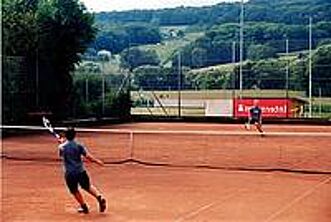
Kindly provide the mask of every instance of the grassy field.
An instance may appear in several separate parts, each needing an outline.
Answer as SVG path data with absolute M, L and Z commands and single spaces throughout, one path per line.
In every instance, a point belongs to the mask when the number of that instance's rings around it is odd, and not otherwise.
M 194 41 L 200 37 L 205 33 L 201 32 L 197 32 L 195 33 L 185 33 L 185 36 L 182 38 L 175 38 L 167 40 L 162 41 L 162 43 L 150 45 L 144 45 L 139 47 L 140 49 L 145 50 L 155 50 L 159 57 L 161 61 L 161 64 L 167 66 L 171 58 L 171 57 L 177 50 Z
M 203 90 L 199 91 L 181 91 L 181 100 L 205 100 L 226 99 L 230 99 L 239 96 L 239 91 L 225 90 Z M 131 97 L 132 101 L 136 101 L 142 99 L 152 101 L 156 101 L 155 96 L 160 100 L 166 98 L 170 100 L 178 100 L 178 91 L 131 91 Z M 136 115 L 174 116 L 178 115 L 178 108 L 174 107 L 164 107 L 164 109 L 157 107 L 148 107 L 150 108 L 136 106 L 131 109 L 131 114 Z M 313 117 L 320 118 L 331 118 L 331 98 L 313 98 Z M 243 98 L 285 98 L 286 94 L 286 90 L 243 90 Z M 204 116 L 205 112 L 204 108 L 198 107 L 182 107 L 182 116 Z M 289 98 L 299 98 L 304 100 L 308 102 L 308 100 L 305 96 L 305 92 L 297 91 L 289 91 Z M 308 114 L 308 103 L 305 107 L 306 117 Z
M 232 91 L 234 90 L 201 90 L 197 91 L 191 90 L 186 90 L 181 92 L 181 99 L 193 99 L 197 100 L 206 99 L 229 99 L 240 96 L 240 92 L 238 90 Z M 285 98 L 286 94 L 286 90 L 243 90 L 242 96 L 248 98 Z M 178 99 L 178 91 L 142 91 L 138 92 L 133 90 L 131 93 L 131 98 L 134 100 L 138 99 L 142 96 L 148 99 L 154 99 L 153 93 L 160 98 L 165 97 L 169 99 Z M 298 91 L 289 91 L 289 97 L 293 98 L 294 97 L 304 98 L 304 92 Z
M 205 73 L 209 71 L 219 71 L 224 73 L 229 72 L 233 72 L 235 66 L 240 65 L 237 63 L 231 63 L 227 64 L 224 64 L 212 66 L 206 67 L 205 68 L 193 69 L 189 72 L 193 74 Z
M 171 66 L 170 60 L 172 56 L 177 50 L 194 41 L 200 37 L 203 36 L 204 32 L 186 32 L 187 26 L 165 26 L 160 28 L 161 33 L 166 33 L 172 30 L 179 31 L 179 30 L 185 33 L 184 37 L 178 37 L 164 40 L 160 43 L 156 44 L 145 45 L 139 46 L 140 49 L 145 50 L 155 50 L 159 57 L 162 65 L 167 66 Z M 115 55 L 110 61 L 106 62 L 93 62 L 97 65 L 107 74 L 115 74 L 120 72 L 120 55 Z M 91 62 L 92 61 L 84 61 L 80 64 L 83 65 L 87 62 Z
M 178 116 L 179 110 L 178 112 L 178 108 L 174 107 L 165 107 L 164 109 L 157 107 L 145 108 L 141 107 L 131 108 L 131 114 L 134 115 L 142 115 L 161 116 Z M 181 115 L 184 116 L 192 116 L 201 117 L 205 116 L 205 109 L 203 108 L 193 108 L 183 107 L 181 110 Z
M 313 106 L 312 108 L 313 112 L 313 116 L 316 117 L 331 118 L 331 98 L 314 98 L 313 101 Z M 305 108 L 308 110 L 308 107 Z

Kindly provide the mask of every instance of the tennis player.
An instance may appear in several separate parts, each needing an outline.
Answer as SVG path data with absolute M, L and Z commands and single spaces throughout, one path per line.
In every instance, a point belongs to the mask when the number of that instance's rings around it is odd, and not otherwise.
M 265 134 L 265 133 L 262 128 L 262 111 L 260 107 L 259 106 L 259 102 L 258 100 L 254 100 L 253 102 L 253 106 L 249 111 L 248 116 L 248 121 L 245 125 L 245 127 L 248 131 L 250 129 L 250 125 L 253 124 L 254 124 L 256 128 L 261 134 L 263 137 Z
M 102 166 L 104 165 L 102 161 L 93 157 L 87 150 L 86 148 L 75 141 L 76 132 L 75 132 L 74 128 L 68 128 L 64 134 L 66 139 L 60 138 L 59 141 L 60 142 L 59 149 L 59 156 L 63 159 L 65 179 L 67 185 L 70 192 L 74 197 L 80 205 L 78 212 L 88 214 L 89 212 L 89 208 L 84 200 L 82 195 L 78 188 L 78 185 L 87 192 L 91 195 L 95 197 L 99 204 L 99 211 L 104 212 L 106 208 L 106 201 L 98 190 L 90 183 L 90 179 L 84 166 L 82 159 L 83 156 L 88 160 Z

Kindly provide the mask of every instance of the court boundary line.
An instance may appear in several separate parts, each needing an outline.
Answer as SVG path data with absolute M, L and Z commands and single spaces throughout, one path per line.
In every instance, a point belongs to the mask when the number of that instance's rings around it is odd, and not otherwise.
M 243 193 L 244 189 L 229 189 L 230 193 L 220 200 L 206 204 L 196 209 L 194 209 L 174 220 L 174 222 L 181 222 L 189 219 L 195 216 L 200 214 L 200 213 L 209 209 L 215 206 L 219 205 L 220 202 L 223 202 L 233 197 L 238 196 L 242 191 Z
M 195 210 L 193 210 L 190 212 L 182 216 L 177 219 L 176 218 L 174 222 L 181 222 L 186 220 L 189 219 L 189 218 L 199 214 L 199 213 L 212 207 L 215 203 L 213 201 L 212 203 L 204 205 L 200 207 Z
M 99 132 L 119 134 L 162 134 L 181 135 L 179 134 L 186 135 L 204 135 L 227 136 L 261 136 L 261 134 L 257 132 L 253 131 L 243 131 L 211 130 L 140 130 L 130 129 L 132 130 L 124 129 L 114 129 L 92 128 L 75 128 L 77 132 Z M 275 131 L 273 132 L 265 132 L 264 136 L 269 137 L 300 137 L 331 137 L 331 132 L 301 132 L 279 131 Z M 1 129 L 11 130 L 39 130 L 46 131 L 45 127 L 35 126 L 30 126 L 8 125 L 1 125 Z M 55 130 L 62 131 L 66 129 L 66 127 L 54 127 Z
M 317 184 L 300 195 L 295 198 L 290 202 L 275 212 L 270 215 L 264 222 L 269 222 L 275 219 L 283 213 L 292 207 L 296 204 L 312 194 L 314 192 L 321 186 L 326 184 L 331 181 L 331 177 L 329 177 L 324 180 L 321 181 Z

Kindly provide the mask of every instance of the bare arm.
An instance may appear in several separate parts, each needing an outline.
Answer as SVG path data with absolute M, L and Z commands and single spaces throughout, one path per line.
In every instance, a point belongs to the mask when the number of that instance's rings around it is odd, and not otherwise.
M 88 160 L 101 166 L 104 166 L 103 160 L 102 162 L 101 160 L 96 158 L 93 156 L 88 152 L 87 151 L 85 158 Z

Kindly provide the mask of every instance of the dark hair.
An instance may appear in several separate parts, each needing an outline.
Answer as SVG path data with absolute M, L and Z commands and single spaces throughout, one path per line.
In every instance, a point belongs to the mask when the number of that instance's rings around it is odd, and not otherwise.
M 74 139 L 76 135 L 76 132 L 74 128 L 73 127 L 69 127 L 65 132 L 65 136 L 69 141 Z

